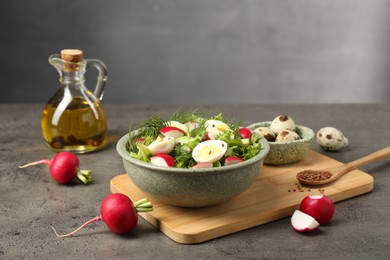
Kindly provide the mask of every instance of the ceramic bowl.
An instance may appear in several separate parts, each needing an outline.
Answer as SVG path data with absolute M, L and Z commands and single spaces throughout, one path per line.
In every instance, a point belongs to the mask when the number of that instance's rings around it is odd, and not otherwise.
M 310 149 L 314 139 L 314 134 L 313 130 L 309 128 L 304 126 L 296 125 L 296 132 L 302 139 L 292 141 L 282 142 L 269 142 L 270 150 L 264 161 L 264 164 L 273 165 L 282 165 L 294 163 L 298 162 L 304 159 Z M 272 122 L 262 122 L 258 123 L 255 123 L 247 127 L 253 130 L 259 127 L 269 127 Z
M 129 135 L 127 134 L 120 139 L 117 144 L 117 152 L 122 157 L 125 170 L 136 186 L 156 200 L 175 206 L 192 208 L 210 206 L 221 203 L 238 195 L 250 187 L 260 173 L 264 159 L 269 151 L 269 145 L 265 138 L 261 138 L 262 148 L 259 154 L 248 160 L 234 165 L 205 169 L 184 169 L 169 167 L 161 167 L 150 164 L 131 157 L 126 149 Z

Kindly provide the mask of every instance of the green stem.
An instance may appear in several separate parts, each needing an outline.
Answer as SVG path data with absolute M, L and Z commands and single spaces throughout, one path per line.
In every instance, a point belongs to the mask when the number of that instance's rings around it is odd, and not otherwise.
M 137 206 L 139 207 L 136 208 L 152 208 L 152 204 L 149 200 L 148 202 L 143 203 Z
M 148 201 L 148 199 L 146 198 L 142 198 L 144 199 L 141 199 L 137 201 L 134 203 L 134 207 L 138 207 L 139 205 Z
M 146 198 L 142 198 L 144 199 L 139 200 L 134 203 L 134 208 L 135 208 L 137 212 L 149 212 L 153 210 L 153 206 L 152 203 Z
M 79 178 L 84 184 L 88 184 L 92 182 L 92 175 L 91 177 L 92 172 L 93 171 L 89 170 L 78 169 L 76 174 L 77 178 Z

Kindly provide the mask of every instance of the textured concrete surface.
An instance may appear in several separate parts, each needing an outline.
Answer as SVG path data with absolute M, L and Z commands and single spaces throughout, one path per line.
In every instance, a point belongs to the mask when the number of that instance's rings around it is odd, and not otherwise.
M 332 223 L 311 234 L 296 233 L 290 226 L 290 219 L 286 218 L 196 245 L 184 245 L 174 242 L 141 218 L 138 225 L 130 234 L 121 236 L 109 232 L 103 223 L 95 223 L 86 228 L 76 236 L 65 239 L 57 238 L 50 227 L 54 226 L 61 233 L 68 232 L 98 214 L 101 200 L 110 193 L 109 182 L 111 178 L 124 172 L 122 163 L 115 150 L 115 140 L 127 132 L 131 122 L 137 123 L 149 116 L 156 114 L 169 116 L 179 108 L 174 106 L 165 107 L 155 106 L 105 105 L 108 116 L 109 132 L 112 143 L 101 151 L 80 156 L 81 167 L 93 170 L 94 184 L 87 186 L 76 184 L 68 186 L 59 185 L 50 178 L 47 167 L 43 165 L 21 170 L 17 165 L 43 158 L 50 158 L 54 155 L 43 142 L 40 129 L 41 105 L 24 105 L 0 104 L 0 202 L 0 258 L 5 259 L 186 259 L 336 259 L 388 259 L 390 255 L 390 160 L 380 162 L 361 168 L 375 177 L 375 187 L 371 193 L 336 203 L 336 211 Z M 212 114 L 222 112 L 230 118 L 241 119 L 244 125 L 273 119 L 278 114 L 290 114 L 297 123 L 311 127 L 315 131 L 327 125 L 336 127 L 343 131 L 350 141 L 348 148 L 342 151 L 334 153 L 324 152 L 314 143 L 314 149 L 340 161 L 347 162 L 389 145 L 390 135 L 390 104 L 346 105 L 245 105 L 203 106 L 198 109 Z

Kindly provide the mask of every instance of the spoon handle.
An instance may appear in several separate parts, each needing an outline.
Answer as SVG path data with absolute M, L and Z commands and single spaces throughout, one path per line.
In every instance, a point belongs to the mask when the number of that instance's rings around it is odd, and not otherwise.
M 365 165 L 390 157 L 390 146 L 385 148 L 384 148 L 370 154 L 354 161 L 350 162 L 344 165 L 349 169 L 347 170 L 352 170 Z

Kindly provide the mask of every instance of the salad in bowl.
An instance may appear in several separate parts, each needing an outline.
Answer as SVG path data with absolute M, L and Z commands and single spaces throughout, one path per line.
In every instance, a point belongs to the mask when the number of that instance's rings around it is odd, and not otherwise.
M 269 145 L 267 140 L 259 135 L 253 133 L 247 128 L 243 128 L 236 124 L 229 123 L 221 114 L 211 117 L 206 117 L 193 113 L 176 113 L 168 120 L 164 120 L 156 116 L 144 121 L 138 126 L 132 129 L 117 142 L 117 152 L 122 158 L 124 167 L 131 180 L 141 191 L 145 192 L 148 197 L 154 204 L 158 201 L 174 206 L 187 207 L 202 207 L 216 205 L 234 197 L 248 189 L 260 174 L 264 159 L 269 151 Z
M 175 113 L 168 122 L 156 116 L 143 122 L 129 133 L 129 137 L 127 148 L 131 157 L 157 166 L 183 168 L 204 168 L 223 167 L 242 162 L 251 158 L 258 154 L 262 147 L 260 140 L 261 136 L 256 134 L 252 134 L 249 128 L 241 127 L 235 123 L 231 123 L 220 114 L 212 117 L 206 117 L 193 113 Z

